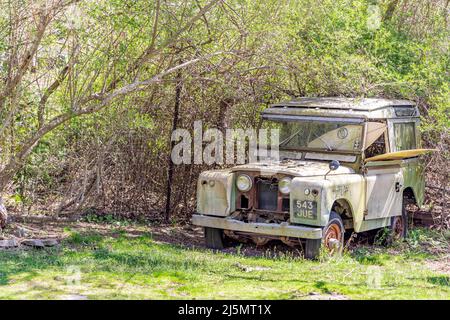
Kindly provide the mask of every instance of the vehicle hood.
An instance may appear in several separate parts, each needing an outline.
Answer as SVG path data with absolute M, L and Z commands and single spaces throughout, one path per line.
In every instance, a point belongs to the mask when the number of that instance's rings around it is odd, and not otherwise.
M 355 173 L 355 171 L 348 167 L 341 165 L 337 170 L 329 172 L 329 163 L 312 161 L 290 160 L 284 160 L 282 161 L 272 161 L 253 163 L 241 165 L 232 168 L 232 172 L 255 172 L 253 171 L 261 172 L 261 175 L 275 174 L 278 173 L 301 177 L 322 176 L 328 172 L 328 175 L 349 174 Z

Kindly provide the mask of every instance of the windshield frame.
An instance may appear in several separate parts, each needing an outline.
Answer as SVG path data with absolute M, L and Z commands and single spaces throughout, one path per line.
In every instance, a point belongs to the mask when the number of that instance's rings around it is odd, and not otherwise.
M 365 141 L 365 135 L 366 127 L 364 124 L 366 121 L 362 118 L 329 117 L 309 116 L 283 115 L 272 114 L 270 115 L 267 114 L 262 117 L 265 121 L 278 123 L 287 122 L 299 122 L 303 121 L 308 122 L 324 122 L 329 123 L 350 124 L 361 125 L 362 128 L 361 133 L 361 146 L 360 150 L 330 150 L 325 147 L 323 148 L 294 147 L 280 147 L 279 145 L 279 150 L 292 151 L 309 152 L 332 153 L 358 155 L 362 154 Z

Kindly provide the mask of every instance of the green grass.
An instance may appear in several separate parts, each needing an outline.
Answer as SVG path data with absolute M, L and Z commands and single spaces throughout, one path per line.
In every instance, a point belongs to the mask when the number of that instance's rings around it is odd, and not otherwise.
M 433 271 L 427 266 L 427 262 L 439 258 L 423 248 L 424 242 L 435 238 L 421 231 L 412 234 L 412 240 L 398 248 L 361 247 L 341 257 L 328 257 L 319 262 L 309 261 L 293 257 L 281 252 L 274 257 L 247 257 L 240 254 L 217 253 L 204 249 L 195 249 L 160 243 L 153 240 L 150 234 L 132 238 L 127 237 L 123 232 L 118 231 L 110 237 L 97 234 L 83 234 L 72 232 L 62 247 L 49 250 L 0 251 L 0 299 L 58 299 L 73 296 L 91 299 L 228 299 L 292 299 L 342 297 L 349 299 L 450 299 L 450 276 Z

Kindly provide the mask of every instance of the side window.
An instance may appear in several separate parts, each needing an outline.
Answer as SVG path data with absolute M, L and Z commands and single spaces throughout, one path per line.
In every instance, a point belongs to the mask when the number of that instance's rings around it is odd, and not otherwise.
M 365 157 L 368 158 L 382 154 L 386 153 L 386 149 L 385 136 L 387 125 L 383 122 L 376 122 L 370 121 L 366 123 L 366 131 L 365 144 L 366 148 L 365 153 Z
M 382 134 L 378 139 L 365 150 L 365 158 L 368 158 L 386 153 L 386 149 L 385 142 L 384 134 Z
M 394 123 L 395 146 L 396 150 L 397 151 L 415 149 L 416 147 L 415 123 L 411 122 L 405 123 Z

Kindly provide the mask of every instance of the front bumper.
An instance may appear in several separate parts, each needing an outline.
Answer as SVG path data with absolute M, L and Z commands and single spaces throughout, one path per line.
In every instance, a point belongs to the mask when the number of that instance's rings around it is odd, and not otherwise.
M 322 228 L 316 227 L 308 227 L 304 226 L 290 225 L 287 223 L 278 224 L 272 223 L 248 223 L 230 218 L 213 217 L 196 214 L 192 216 L 192 223 L 198 226 L 244 232 L 267 235 L 286 237 L 290 237 L 310 239 L 322 239 Z

